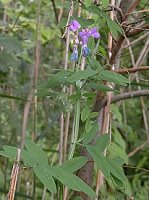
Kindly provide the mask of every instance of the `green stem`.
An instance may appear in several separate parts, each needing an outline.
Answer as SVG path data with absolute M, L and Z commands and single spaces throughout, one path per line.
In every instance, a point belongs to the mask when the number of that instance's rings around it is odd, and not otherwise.
M 74 154 L 77 141 L 78 137 L 79 128 L 80 114 L 80 99 L 76 100 L 75 108 L 74 119 L 73 128 L 72 135 L 71 144 L 69 158 L 70 159 L 72 158 Z

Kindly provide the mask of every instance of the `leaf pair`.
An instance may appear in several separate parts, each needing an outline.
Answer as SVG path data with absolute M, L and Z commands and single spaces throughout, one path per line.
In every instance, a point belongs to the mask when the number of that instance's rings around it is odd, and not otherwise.
M 117 158 L 112 159 L 112 158 L 105 157 L 102 153 L 106 148 L 109 143 L 110 137 L 109 139 L 109 135 L 105 134 L 100 137 L 99 136 L 98 140 L 97 140 L 95 145 L 86 145 L 86 148 L 89 153 L 92 157 L 98 168 L 99 169 L 101 170 L 105 177 L 108 182 L 112 184 L 113 182 L 116 188 L 117 186 L 120 190 L 121 189 L 126 187 L 126 181 L 127 181 L 124 173 L 121 166 L 122 162 L 122 160 Z

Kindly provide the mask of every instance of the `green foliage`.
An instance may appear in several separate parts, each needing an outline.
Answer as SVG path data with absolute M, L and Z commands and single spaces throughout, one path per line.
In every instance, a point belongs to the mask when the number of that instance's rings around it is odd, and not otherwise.
M 57 179 L 63 184 L 67 186 L 69 188 L 78 191 L 82 191 L 92 197 L 95 197 L 95 194 L 93 190 L 86 184 L 82 180 L 72 173 L 84 165 L 87 161 L 87 160 L 84 156 L 73 158 L 65 162 L 62 166 L 54 166 L 52 167 L 48 165 L 48 159 L 44 151 L 30 139 L 27 139 L 25 145 L 25 146 L 27 150 L 23 150 L 22 153 L 22 158 L 24 162 L 25 163 L 29 166 L 32 167 L 34 172 L 39 179 L 50 192 L 56 193 L 56 186 L 53 177 Z M 17 151 L 17 148 L 8 146 L 3 146 L 4 151 L 0 151 L 0 155 L 2 155 L 8 157 L 12 159 L 15 159 Z
M 109 0 L 102 0 L 102 4 L 104 8 L 108 7 L 109 3 Z
M 96 142 L 96 145 L 98 149 L 102 152 L 105 150 L 108 145 L 110 141 L 110 138 L 108 134 L 104 134 L 98 138 Z
M 84 166 L 87 161 L 87 158 L 82 156 L 78 156 L 80 157 L 76 157 L 69 160 L 65 161 L 66 162 L 62 164 L 61 167 L 63 170 L 67 170 L 66 171 L 71 173 L 74 172 L 79 169 L 83 166 Z
M 20 54 L 22 50 L 22 47 L 20 41 L 18 40 L 14 37 L 4 33 L 0 33 L 0 44 L 2 49 L 3 47 L 3 51 L 6 51 L 10 53 L 15 53 Z
M 113 181 L 115 186 L 115 187 L 120 189 L 124 189 L 126 186 L 126 178 L 122 170 L 121 166 L 116 163 L 115 160 L 108 158 L 104 157 L 99 151 L 97 147 L 90 145 L 89 146 L 88 144 L 87 149 L 93 158 L 99 170 L 100 169 L 103 173 L 108 182 L 110 179 L 112 183 Z
M 129 80 L 120 74 L 107 70 L 102 70 L 104 71 L 101 71 L 100 75 L 98 77 L 99 80 L 104 80 L 115 83 L 117 84 L 126 86 L 127 84 L 128 82 L 129 84 Z
M 130 83 L 129 73 L 124 76 L 109 70 L 109 58 L 107 49 L 108 45 L 108 35 L 110 32 L 113 37 L 113 47 L 118 42 L 118 37 L 124 33 L 119 20 L 119 9 L 114 10 L 115 14 L 115 21 L 111 20 L 109 13 L 111 7 L 109 0 L 103 0 L 98 3 L 89 0 L 85 0 L 81 3 L 74 1 L 73 15 L 70 20 L 77 19 L 82 28 L 87 28 L 97 27 L 101 36 L 100 39 L 90 38 L 88 42 L 88 48 L 90 48 L 90 55 L 85 58 L 85 71 L 79 70 L 82 65 L 81 45 L 77 44 L 80 58 L 78 62 L 74 63 L 69 60 L 74 46 L 74 33 L 70 33 L 70 41 L 68 53 L 68 69 L 63 71 L 63 67 L 66 60 L 66 43 L 67 33 L 64 38 L 61 37 L 65 31 L 71 4 L 68 0 L 63 3 L 59 0 L 55 1 L 42 0 L 39 11 L 38 10 L 38 1 L 29 1 L 21 0 L 17 1 L 9 0 L 1 0 L 0 6 L 0 105 L 0 126 L 1 130 L 0 139 L 0 145 L 4 148 L 0 152 L 0 174 L 1 178 L 0 185 L 0 198 L 5 199 L 5 194 L 10 186 L 9 182 L 12 166 L 12 162 L 8 162 L 6 158 L 15 161 L 17 152 L 17 148 L 12 146 L 19 146 L 22 139 L 21 132 L 23 127 L 22 123 L 26 116 L 27 124 L 25 132 L 27 137 L 35 137 L 39 146 L 27 138 L 24 151 L 22 149 L 21 166 L 25 164 L 26 170 L 21 170 L 20 198 L 25 189 L 26 182 L 33 183 L 33 175 L 30 169 L 31 168 L 38 179 L 34 178 L 36 183 L 34 187 L 37 199 L 42 199 L 43 185 L 47 188 L 46 199 L 63 199 L 64 186 L 69 187 L 68 193 L 70 199 L 81 200 L 81 197 L 76 197 L 73 190 L 83 192 L 92 197 L 96 196 L 94 191 L 79 178 L 74 174 L 89 161 L 86 157 L 80 156 L 80 149 L 86 148 L 92 157 L 95 164 L 95 169 L 100 169 L 106 178 L 106 180 L 100 191 L 99 198 L 108 200 L 117 199 L 121 200 L 133 198 L 137 200 L 143 200 L 148 198 L 148 189 L 149 185 L 148 176 L 148 162 L 149 152 L 146 145 L 135 154 L 128 159 L 128 154 L 146 141 L 146 135 L 147 131 L 144 126 L 144 122 L 139 100 L 130 99 L 111 106 L 111 123 L 110 125 L 111 139 L 107 133 L 97 138 L 97 133 L 102 127 L 102 123 L 99 127 L 101 116 L 98 112 L 92 112 L 95 101 L 99 93 L 99 102 L 105 97 L 107 91 L 112 91 L 113 95 L 133 90 L 137 90 L 138 86 L 142 88 L 148 89 L 147 81 L 149 77 L 148 71 L 138 73 L 139 79 L 139 84 L 134 80 Z M 65 162 L 59 166 L 59 157 L 58 146 L 60 138 L 59 134 L 60 130 L 60 115 L 62 112 L 65 119 L 70 116 L 68 135 L 68 142 Z M 128 16 L 128 22 L 130 27 L 135 30 L 136 22 L 140 20 L 144 23 L 148 23 L 149 19 L 145 11 L 147 8 L 146 0 L 141 0 L 135 12 Z M 128 48 L 123 48 L 122 53 L 118 55 L 120 63 L 120 68 L 128 68 L 132 66 L 130 53 Z M 145 33 L 143 32 L 138 35 L 129 38 L 132 45 L 132 49 L 135 61 L 146 40 L 140 40 L 136 43 L 132 42 Z M 35 68 L 38 64 L 39 61 L 37 88 L 35 88 L 34 77 Z M 74 151 L 74 158 L 68 159 L 70 152 L 69 146 L 75 146 Z M 147 98 L 143 98 L 145 112 L 149 109 Z M 31 91 L 33 91 L 33 102 L 26 101 Z M 96 188 L 95 184 L 96 180 L 95 170 L 93 173 L 93 183 L 92 187 Z M 114 83 L 114 89 L 106 85 L 105 82 Z M 141 65 L 148 66 L 148 58 L 146 58 Z M 78 9 L 81 5 L 81 16 L 77 17 Z M 33 189 L 31 184 L 28 189 L 31 194 Z M 67 124 L 64 120 L 64 130 L 66 131 Z M 26 111 L 29 107 L 29 113 L 27 117 Z M 143 8 L 143 12 L 135 13 Z M 73 136 L 72 132 L 76 133 L 72 142 Z M 122 166 L 125 170 L 125 178 Z M 55 193 L 52 198 L 51 192 Z M 124 28 L 128 31 L 128 26 Z M 146 116 L 148 122 L 148 112 Z M 39 22 L 36 21 L 39 16 Z M 129 87 L 123 88 L 128 85 L 129 83 Z M 94 146 L 91 141 L 95 142 Z M 128 24 L 123 23 L 124 26 Z
M 87 27 L 93 24 L 94 24 L 94 19 L 87 19 L 80 17 L 76 17 L 74 18 L 78 21 L 82 28 Z
M 99 129 L 99 125 L 96 123 L 92 124 L 92 125 L 88 132 L 85 133 L 83 139 L 83 144 L 86 145 L 90 143 L 93 139 L 97 133 L 97 132 Z
M 85 86 L 88 88 L 90 88 L 101 91 L 113 91 L 113 89 L 107 86 L 96 83 L 90 82 L 92 83 L 87 83 Z
M 89 69 L 86 69 L 82 71 L 80 70 L 79 70 L 75 72 L 70 76 L 68 77 L 67 82 L 71 83 L 81 80 L 86 79 L 95 75 L 98 73 L 97 71 Z

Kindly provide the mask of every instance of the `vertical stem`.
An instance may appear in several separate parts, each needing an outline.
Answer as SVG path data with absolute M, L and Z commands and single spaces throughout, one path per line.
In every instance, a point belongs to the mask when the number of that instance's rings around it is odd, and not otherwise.
M 34 93 L 37 93 L 37 86 L 38 76 L 38 72 L 40 61 L 40 47 L 39 32 L 40 15 L 41 1 L 42 0 L 38 0 L 37 5 L 38 3 L 37 7 L 37 11 L 36 24 L 36 39 L 35 54 L 35 58 L 34 73 L 34 82 L 33 86 L 34 90 Z M 37 127 L 37 97 L 35 94 L 34 99 L 34 133 L 33 138 L 36 139 Z
M 60 120 L 60 146 L 59 153 L 60 157 L 59 161 L 60 165 L 61 165 L 64 159 L 65 155 L 63 154 L 64 150 L 64 148 L 66 149 L 66 144 L 65 142 L 65 146 L 64 145 L 64 141 L 66 142 L 66 139 L 67 138 L 63 138 L 69 134 L 67 133 L 65 133 L 64 130 L 64 126 L 65 122 L 64 121 L 64 117 L 63 113 L 61 113 Z M 69 11 L 66 27 L 66 29 L 63 36 L 61 37 L 64 37 L 66 33 L 66 49 L 65 54 L 64 65 L 64 69 L 67 70 L 68 66 L 68 60 L 69 46 L 70 36 L 70 32 L 68 26 L 70 19 L 70 18 L 72 15 L 73 11 L 73 7 L 74 3 L 73 0 L 71 2 L 71 6 Z M 64 86 L 63 91 L 64 93 L 66 89 L 66 88 Z M 68 120 L 68 117 L 67 118 Z
M 37 3 L 37 7 L 36 24 L 36 40 L 35 53 L 35 57 L 34 74 L 33 90 L 34 94 L 38 93 L 37 92 L 37 87 L 38 77 L 38 73 L 40 61 L 40 36 L 39 34 L 40 16 L 41 0 L 38 0 Z M 36 94 L 34 97 L 34 100 L 33 112 L 34 122 L 34 131 L 32 135 L 32 139 L 35 140 L 36 140 L 37 130 L 37 102 L 38 100 Z M 36 196 L 36 189 L 35 185 L 36 181 L 35 175 L 34 174 L 33 187 L 33 197 L 35 200 Z
M 73 157 L 76 145 L 76 144 L 78 137 L 79 128 L 80 114 L 80 100 L 76 100 L 74 115 L 74 121 L 73 125 L 72 136 L 70 150 L 69 159 L 71 159 Z
M 110 120 L 110 105 L 112 94 L 112 92 L 108 92 L 107 95 L 108 99 L 107 103 L 107 107 L 106 105 L 104 109 L 103 107 L 103 117 L 101 129 L 101 134 L 107 133 L 109 132 Z M 96 184 L 96 196 L 95 200 L 98 200 L 99 190 L 101 186 L 102 186 L 104 181 L 104 177 L 101 171 L 99 169 L 97 173 Z M 109 58 L 111 57 L 112 43 L 113 39 L 110 33 L 109 32 L 108 39 L 108 46 Z M 114 13 L 113 9 L 110 13 L 110 17 L 113 21 L 114 19 Z M 114 6 L 115 4 L 115 0 L 111 0 L 111 5 Z M 114 70 L 114 65 L 112 65 L 112 69 Z M 106 156 L 106 149 L 104 153 Z M 107 85 L 111 86 L 108 82 Z M 110 135 L 110 139 L 111 137 L 111 133 L 109 133 Z
M 59 153 L 60 153 L 59 160 L 59 164 L 61 165 L 63 161 L 63 145 L 64 131 L 64 115 L 61 111 L 60 122 L 60 138 Z

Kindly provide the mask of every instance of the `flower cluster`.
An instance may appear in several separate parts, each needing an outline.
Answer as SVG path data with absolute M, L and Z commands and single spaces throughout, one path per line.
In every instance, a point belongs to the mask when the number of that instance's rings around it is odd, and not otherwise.
M 71 60 L 73 61 L 77 61 L 78 59 L 78 44 L 80 44 L 82 48 L 82 55 L 85 57 L 89 55 L 90 51 L 90 50 L 87 46 L 88 42 L 88 39 L 91 37 L 95 38 L 99 38 L 100 36 L 100 35 L 97 31 L 97 27 L 95 27 L 91 29 L 90 28 L 86 28 L 82 29 L 83 30 L 78 33 L 78 36 L 75 35 L 74 45 L 73 52 L 71 56 Z M 70 23 L 69 28 L 69 30 L 75 33 L 76 33 L 81 26 L 80 25 L 78 21 L 74 20 L 73 19 Z M 79 35 L 79 39 L 78 37 Z

